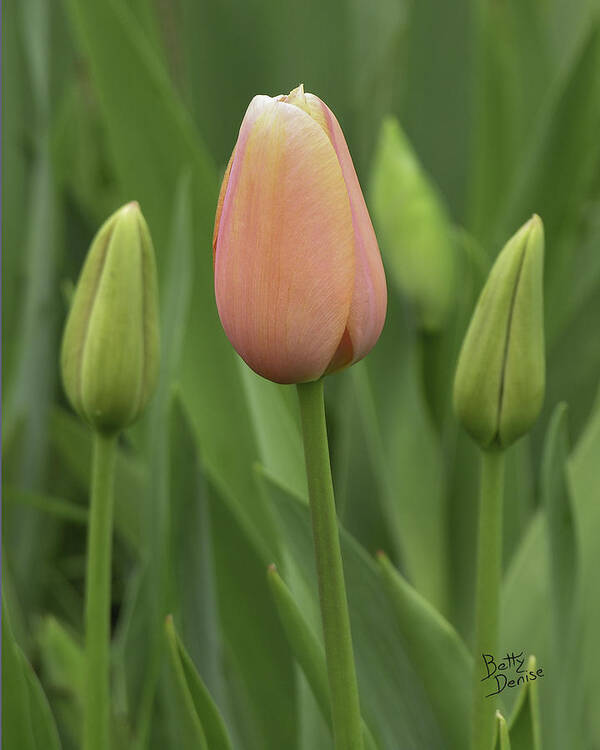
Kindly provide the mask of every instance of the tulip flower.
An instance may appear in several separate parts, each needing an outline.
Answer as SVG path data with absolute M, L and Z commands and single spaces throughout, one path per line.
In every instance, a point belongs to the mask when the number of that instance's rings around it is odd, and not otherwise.
M 374 231 L 340 125 L 326 103 L 299 87 L 286 96 L 256 96 L 248 107 L 222 185 L 217 209 L 213 242 L 216 301 L 221 321 L 231 344 L 252 369 L 264 377 L 280 383 L 309 382 L 350 365 L 365 356 L 376 343 L 384 323 L 387 299 L 385 276 Z

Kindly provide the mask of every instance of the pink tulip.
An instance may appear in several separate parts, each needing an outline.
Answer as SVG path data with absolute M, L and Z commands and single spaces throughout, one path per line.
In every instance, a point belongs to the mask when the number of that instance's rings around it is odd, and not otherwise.
M 223 327 L 234 348 L 252 369 L 264 377 L 279 383 L 307 382 L 343 368 L 363 358 L 376 343 L 384 323 L 387 300 L 386 283 L 376 238 L 343 133 L 332 111 L 316 96 L 305 93 L 302 85 L 286 96 L 255 96 L 247 110 L 222 185 L 217 208 L 213 243 L 216 302 Z

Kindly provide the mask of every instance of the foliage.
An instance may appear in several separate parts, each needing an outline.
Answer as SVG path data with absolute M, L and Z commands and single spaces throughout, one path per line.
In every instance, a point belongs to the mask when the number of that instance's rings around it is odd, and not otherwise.
M 373 353 L 360 365 L 327 379 L 326 390 L 331 448 L 364 721 L 379 750 L 459 748 L 467 714 L 470 663 L 464 652 L 471 647 L 478 470 L 475 448 L 456 423 L 449 398 L 458 350 L 483 280 L 503 242 L 535 211 L 544 219 L 547 391 L 544 409 L 533 432 L 510 448 L 507 460 L 501 648 L 533 655 L 545 674 L 528 694 L 506 689 L 501 698 L 512 747 L 522 747 L 532 733 L 545 750 L 600 748 L 600 599 L 596 577 L 600 562 L 600 346 L 600 13 L 597 0 L 527 0 L 323 2 L 92 0 L 3 2 L 3 223 L 2 228 L 3 576 L 3 731 L 8 748 L 78 748 L 81 725 L 81 647 L 90 433 L 71 413 L 57 376 L 59 343 L 72 289 L 91 239 L 105 217 L 128 200 L 139 200 L 154 239 L 158 263 L 163 351 L 158 391 L 145 418 L 119 442 L 112 620 L 113 747 L 117 748 L 202 747 L 212 735 L 214 748 L 315 750 L 331 746 L 319 680 L 321 640 L 296 397 L 292 388 L 263 382 L 237 358 L 221 330 L 214 304 L 211 240 L 218 184 L 251 96 L 287 92 L 301 82 L 326 101 L 340 119 L 363 186 L 368 186 L 381 121 L 396 115 L 450 222 L 459 292 L 441 331 L 423 332 L 411 303 L 390 283 L 387 325 Z M 304 661 L 282 620 L 265 571 L 274 562 L 312 648 Z M 436 683 L 425 644 L 446 655 Z M 392 561 L 378 564 L 372 556 L 380 548 Z M 425 645 L 414 650 L 417 631 Z

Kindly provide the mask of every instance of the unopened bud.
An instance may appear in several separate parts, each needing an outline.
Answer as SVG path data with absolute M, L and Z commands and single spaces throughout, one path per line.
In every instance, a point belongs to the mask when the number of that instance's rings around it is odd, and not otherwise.
M 71 404 L 81 417 L 101 432 L 112 433 L 120 431 L 138 418 L 149 399 L 156 383 L 159 360 L 158 294 L 154 252 L 150 233 L 136 201 L 115 212 L 103 225 L 93 240 L 77 284 L 62 343 L 61 364 L 64 387 Z
M 456 413 L 466 430 L 484 448 L 506 448 L 530 429 L 538 416 L 543 402 L 545 385 L 544 331 L 543 326 L 543 269 L 544 235 L 542 220 L 535 214 L 506 244 L 494 264 L 475 308 L 460 354 L 454 384 L 454 404 Z

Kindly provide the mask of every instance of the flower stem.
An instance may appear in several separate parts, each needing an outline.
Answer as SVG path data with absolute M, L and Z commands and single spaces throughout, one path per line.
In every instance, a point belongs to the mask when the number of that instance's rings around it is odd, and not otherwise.
M 495 681 L 488 680 L 482 681 L 483 654 L 496 654 L 499 631 L 499 605 L 502 568 L 502 523 L 504 468 L 504 451 L 482 452 L 476 594 L 476 639 L 475 643 L 472 750 L 493 750 L 496 703 L 496 696 L 486 697 L 496 689 Z
M 322 381 L 298 384 L 297 388 L 299 397 L 315 552 L 330 693 L 333 731 L 336 750 L 363 750 L 363 743 L 359 700 L 344 579 L 327 439 Z
M 83 746 L 84 750 L 108 750 L 110 746 L 110 598 L 111 574 L 113 498 L 114 474 L 116 447 L 116 436 L 107 436 L 94 432 L 92 477 L 88 539 L 85 605 L 85 680 Z

